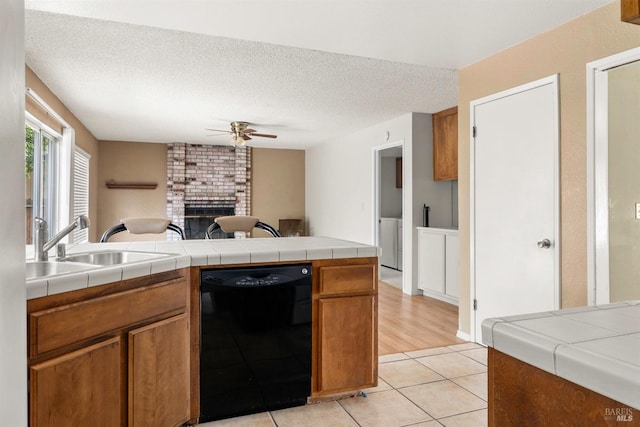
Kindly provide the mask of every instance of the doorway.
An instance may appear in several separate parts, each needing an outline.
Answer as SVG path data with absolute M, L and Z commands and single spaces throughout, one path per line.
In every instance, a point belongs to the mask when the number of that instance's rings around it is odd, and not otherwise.
M 397 141 L 374 148 L 374 186 L 375 244 L 383 250 L 380 259 L 380 279 L 393 286 L 402 289 L 404 277 L 403 271 L 405 251 L 404 252 L 403 235 L 404 223 L 403 218 L 404 182 L 403 153 L 403 141 Z
M 520 314 L 557 309 L 559 305 L 560 284 L 559 263 L 559 157 L 558 76 L 552 76 L 471 102 L 471 115 L 473 133 L 471 152 L 471 300 L 472 338 L 480 341 L 482 321 L 487 318 Z
M 636 260 L 640 245 L 638 241 L 640 234 L 638 226 L 640 222 L 640 188 L 638 181 L 637 165 L 640 155 L 637 144 L 637 137 L 640 127 L 637 120 L 640 109 L 640 47 L 630 50 L 587 64 L 587 148 L 588 304 L 592 305 L 640 298 L 640 287 L 637 280 L 640 270 Z

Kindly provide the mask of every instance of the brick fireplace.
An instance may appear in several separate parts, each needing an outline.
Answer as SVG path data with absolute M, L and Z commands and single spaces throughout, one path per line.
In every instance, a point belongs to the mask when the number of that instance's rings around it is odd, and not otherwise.
M 251 215 L 251 148 L 179 143 L 169 143 L 167 157 L 167 217 L 184 229 L 188 239 L 203 238 L 202 229 L 206 222 L 213 222 L 214 216 L 231 214 L 240 215 Z M 200 216 L 196 221 L 195 216 Z M 169 238 L 175 237 L 169 234 Z

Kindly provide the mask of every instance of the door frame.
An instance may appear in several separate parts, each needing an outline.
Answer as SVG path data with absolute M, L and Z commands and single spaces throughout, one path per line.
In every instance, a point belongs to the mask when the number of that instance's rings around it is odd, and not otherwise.
M 608 173 L 608 70 L 633 62 L 640 61 L 640 48 L 635 48 L 598 60 L 586 64 L 587 78 L 587 201 L 587 265 L 588 305 L 604 304 L 610 302 L 609 270 Z
M 373 180 L 374 184 L 373 193 L 373 227 L 374 245 L 380 248 L 380 226 L 379 221 L 381 209 L 381 152 L 391 148 L 400 147 L 402 151 L 402 221 L 404 231 L 405 218 L 406 212 L 404 204 L 406 193 L 406 170 L 405 163 L 406 157 L 405 152 L 404 139 L 400 139 L 379 146 L 373 147 L 372 151 L 373 165 Z M 406 276 L 405 271 L 406 264 L 404 260 L 407 255 L 405 250 L 406 240 L 403 235 L 403 261 L 402 259 L 403 289 Z
M 470 233 L 469 237 L 470 243 L 470 284 L 469 301 L 471 325 L 470 331 L 471 341 L 478 342 L 482 338 L 476 336 L 476 311 L 473 306 L 476 298 L 476 290 L 475 235 L 476 229 L 475 194 L 476 190 L 475 173 L 475 137 L 473 132 L 476 119 L 476 106 L 540 87 L 551 84 L 555 87 L 555 92 L 559 95 L 558 89 L 559 78 L 558 73 L 550 76 L 496 93 L 470 102 L 470 122 L 469 126 L 470 144 Z M 561 250 L 560 233 L 560 194 L 559 155 L 560 151 L 559 108 L 559 96 L 555 96 L 554 102 L 554 128 L 554 139 L 553 178 L 555 207 L 554 208 L 554 229 L 553 233 L 554 249 L 554 303 L 556 310 L 560 305 L 560 254 Z

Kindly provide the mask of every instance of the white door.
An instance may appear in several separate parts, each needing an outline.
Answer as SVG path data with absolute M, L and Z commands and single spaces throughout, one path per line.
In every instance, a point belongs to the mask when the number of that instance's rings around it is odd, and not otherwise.
M 481 322 L 487 318 L 551 310 L 559 308 L 559 208 L 558 159 L 559 145 L 557 76 L 548 78 L 485 98 L 471 103 L 472 123 L 475 127 L 475 136 L 472 141 L 471 202 L 471 297 L 475 299 L 474 322 L 475 340 L 481 342 Z

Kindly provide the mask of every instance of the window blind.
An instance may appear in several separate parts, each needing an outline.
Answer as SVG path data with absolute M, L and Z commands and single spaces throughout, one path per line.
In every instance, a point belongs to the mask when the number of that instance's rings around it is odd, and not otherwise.
M 73 218 L 83 215 L 89 215 L 89 165 L 90 155 L 83 150 L 76 147 L 74 151 L 73 164 Z M 73 231 L 70 237 L 71 243 L 84 243 L 88 242 L 88 227 L 81 230 L 77 229 Z

